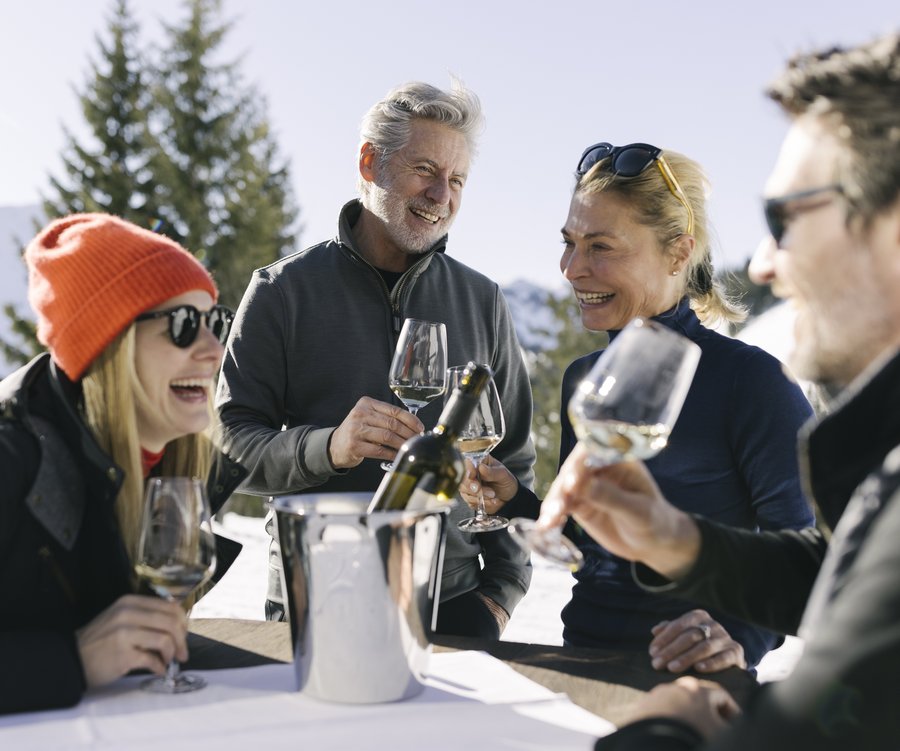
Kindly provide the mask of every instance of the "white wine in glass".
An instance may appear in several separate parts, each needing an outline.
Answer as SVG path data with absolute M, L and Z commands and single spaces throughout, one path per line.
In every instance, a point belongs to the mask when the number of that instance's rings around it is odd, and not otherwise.
M 442 323 L 406 318 L 401 330 L 389 371 L 389 387 L 412 414 L 417 414 L 419 410 L 432 401 L 441 397 L 446 390 L 447 348 L 446 326 Z M 392 464 L 385 461 L 381 466 L 386 471 L 390 471 Z
M 196 478 L 178 477 L 154 477 L 147 481 L 143 519 L 135 568 L 137 576 L 150 590 L 163 599 L 180 603 L 210 578 L 214 570 L 216 560 L 214 535 L 212 531 L 210 509 L 203 483 Z M 177 661 L 171 660 L 165 675 L 152 678 L 141 684 L 142 689 L 158 693 L 184 693 L 202 688 L 207 683 L 202 677 L 181 673 Z
M 645 460 L 651 458 L 664 448 L 689 390 L 701 353 L 698 345 L 661 324 L 645 318 L 637 318 L 630 322 L 613 340 L 578 386 L 568 405 L 568 412 L 574 431 L 589 453 L 587 464 L 597 467 L 628 460 Z M 522 547 L 573 570 L 580 568 L 584 559 L 577 547 L 561 533 L 561 527 L 545 529 L 530 519 L 514 519 L 510 524 L 510 533 Z
M 492 378 L 481 394 L 478 402 L 466 426 L 458 433 L 456 445 L 461 454 L 473 464 L 476 474 L 480 463 L 503 439 L 505 432 L 505 423 L 498 391 Z M 477 533 L 504 529 L 510 523 L 502 516 L 486 514 L 483 492 L 479 492 L 478 503 L 474 516 L 459 522 L 458 527 L 463 531 Z M 463 366 L 455 366 L 447 370 L 448 389 L 452 391 L 458 384 L 464 370 Z

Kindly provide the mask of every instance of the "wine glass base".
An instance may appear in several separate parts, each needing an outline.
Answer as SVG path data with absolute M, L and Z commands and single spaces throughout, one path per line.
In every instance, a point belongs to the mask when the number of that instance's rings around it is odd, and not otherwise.
M 391 472 L 393 469 L 393 464 L 394 463 L 385 461 L 380 464 L 381 469 L 386 472 Z
M 536 521 L 525 518 L 515 518 L 509 524 L 510 535 L 524 550 L 534 553 L 551 562 L 575 572 L 581 568 L 584 562 L 583 555 L 576 545 L 557 530 L 548 530 L 537 527 Z
M 504 517 L 492 515 L 487 515 L 482 517 L 473 517 L 460 521 L 457 526 L 462 531 L 472 533 L 480 533 L 494 531 L 504 529 L 509 525 L 509 521 Z
M 141 689 L 152 693 L 175 694 L 186 693 L 201 689 L 207 685 L 207 681 L 203 677 L 191 674 L 180 673 L 171 680 L 165 676 L 158 676 L 149 679 L 140 684 Z

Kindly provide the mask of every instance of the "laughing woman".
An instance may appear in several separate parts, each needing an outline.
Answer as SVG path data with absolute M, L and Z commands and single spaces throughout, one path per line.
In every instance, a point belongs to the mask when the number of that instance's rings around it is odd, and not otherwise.
M 618 147 L 600 142 L 584 151 L 576 171 L 577 182 L 563 230 L 560 266 L 580 305 L 582 323 L 587 330 L 608 332 L 611 340 L 636 316 L 649 317 L 697 343 L 702 352 L 697 372 L 665 450 L 645 463 L 668 498 L 682 509 L 740 527 L 763 530 L 808 527 L 815 521 L 801 491 L 795 447 L 799 428 L 812 412 L 799 387 L 784 376 L 780 362 L 761 350 L 718 333 L 712 327 L 721 320 L 741 320 L 742 311 L 725 298 L 713 280 L 704 175 L 698 164 L 684 156 L 642 143 Z M 695 609 L 691 603 L 645 592 L 632 579 L 630 563 L 615 556 L 578 529 L 570 528 L 570 536 L 586 557 L 562 616 L 564 640 L 570 645 L 649 652 L 655 668 L 679 672 L 692 668 L 706 673 L 731 666 L 752 667 L 777 643 L 776 635 L 724 615 Z M 486 497 L 511 501 L 503 511 L 506 516 L 537 516 L 538 501 L 500 466 L 481 465 Z M 568 400 L 600 355 L 599 351 L 576 360 L 564 372 L 562 390 L 560 465 L 577 443 L 567 412 Z
M 243 476 L 242 469 L 217 456 L 206 434 L 211 420 L 210 400 L 232 314 L 216 303 L 217 289 L 210 275 L 194 257 L 170 239 L 106 214 L 81 214 L 56 220 L 39 233 L 26 249 L 29 301 L 37 316 L 38 338 L 50 350 L 0 382 L 0 666 L 0 714 L 74 705 L 87 688 L 102 685 L 138 668 L 162 674 L 169 659 L 186 659 L 186 618 L 180 606 L 134 593 L 132 573 L 142 507 L 144 478 L 150 473 L 208 477 L 212 509 L 218 509 Z

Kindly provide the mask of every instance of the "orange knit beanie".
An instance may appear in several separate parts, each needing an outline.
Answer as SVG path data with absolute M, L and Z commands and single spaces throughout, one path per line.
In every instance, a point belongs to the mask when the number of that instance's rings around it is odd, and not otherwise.
M 37 337 L 69 378 L 78 380 L 97 356 L 142 313 L 174 297 L 193 290 L 204 290 L 217 299 L 217 289 L 210 275 L 198 260 L 170 238 L 139 227 L 115 216 L 95 213 L 70 215 L 51 222 L 27 246 L 25 256 L 29 274 L 28 299 L 37 316 Z

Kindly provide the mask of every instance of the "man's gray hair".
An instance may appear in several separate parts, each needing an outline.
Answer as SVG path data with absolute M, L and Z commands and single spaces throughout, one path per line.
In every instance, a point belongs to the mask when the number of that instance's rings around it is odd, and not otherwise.
M 409 141 L 412 122 L 416 120 L 429 120 L 443 124 L 457 131 L 465 137 L 471 158 L 476 154 L 477 139 L 483 129 L 484 121 L 480 101 L 476 94 L 462 85 L 457 79 L 453 79 L 451 91 L 445 91 L 429 84 L 421 82 L 408 82 L 389 91 L 385 97 L 370 108 L 363 118 L 360 129 L 360 146 L 368 142 L 377 149 L 379 167 L 383 166 L 392 155 L 404 147 Z

